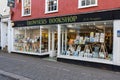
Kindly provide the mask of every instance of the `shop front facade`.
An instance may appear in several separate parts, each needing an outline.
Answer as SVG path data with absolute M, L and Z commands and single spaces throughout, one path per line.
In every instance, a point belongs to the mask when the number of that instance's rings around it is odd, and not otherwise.
M 72 60 L 74 60 L 71 62 L 77 61 L 90 62 L 103 64 L 120 66 L 120 40 L 120 15 L 119 17 L 120 10 L 118 9 L 116 10 L 111 10 L 107 11 L 90 13 L 62 16 L 55 17 L 35 19 L 22 21 L 16 21 L 12 23 L 14 23 L 12 34 L 12 42 L 11 48 L 12 46 L 11 52 L 16 52 L 28 54 L 37 55 L 50 55 L 50 57 L 57 57 L 58 61 L 63 61 L 67 60 L 68 62 Z
M 9 23 L 8 38 L 8 46 L 9 52 L 14 52 L 33 55 L 44 56 L 56 57 L 58 61 L 62 61 L 79 64 L 84 64 L 82 65 L 89 63 L 95 64 L 96 67 L 97 65 L 98 64 L 102 64 L 114 66 L 114 65 L 119 67 L 120 65 L 120 33 L 120 11 L 119 4 L 120 6 L 119 0 L 114 1 L 110 0 L 109 0 L 109 4 L 107 0 L 76 0 L 72 1 L 62 0 L 42 0 L 38 2 L 38 0 L 17 0 L 19 1 L 15 1 L 15 7 L 11 9 L 11 18 L 12 22 L 11 26 Z

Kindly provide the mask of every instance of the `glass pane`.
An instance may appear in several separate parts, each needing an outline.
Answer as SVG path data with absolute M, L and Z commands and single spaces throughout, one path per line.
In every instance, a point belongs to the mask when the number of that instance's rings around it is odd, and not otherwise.
M 49 5 L 48 10 L 49 11 L 51 11 L 51 7 Z
M 108 24 L 105 28 L 105 39 L 106 51 L 108 55 L 107 54 L 107 58 L 112 60 L 113 52 L 113 28 L 114 27 L 110 26 L 114 24 L 109 22 L 106 24 Z
M 57 0 L 54 0 L 54 3 L 53 8 L 54 6 L 53 10 L 57 10 Z
M 95 4 L 95 1 L 97 0 L 91 0 L 91 4 Z
M 25 15 L 30 14 L 31 9 L 29 8 L 31 8 L 31 4 L 30 0 L 24 0 L 23 4 L 24 14 Z
M 48 3 L 48 11 L 53 11 L 57 9 L 57 0 L 49 0 Z
M 86 0 L 86 5 L 90 5 L 90 0 Z
M 25 48 L 26 52 L 30 52 L 39 53 L 40 51 L 40 28 L 38 27 L 34 28 L 36 27 L 32 27 L 30 28 L 26 28 L 26 42 L 27 42 L 25 46 Z
M 61 34 L 61 53 L 62 55 L 71 56 L 81 57 L 94 58 L 104 59 L 108 60 L 112 60 L 113 52 L 113 22 L 111 21 L 109 21 L 105 23 L 103 22 L 96 22 L 77 24 L 67 24 L 62 27 Z M 67 44 L 67 48 L 66 50 L 66 46 Z M 67 28 L 67 33 L 66 31 Z M 68 42 L 65 42 L 66 41 Z
M 42 32 L 41 41 L 41 53 L 48 52 L 48 29 L 42 28 Z
M 25 36 L 25 28 L 15 28 L 14 31 L 14 50 L 17 51 L 25 51 L 25 47 L 23 46 L 25 46 L 24 42 Z
M 82 0 L 81 5 L 81 6 L 85 6 L 85 0 Z

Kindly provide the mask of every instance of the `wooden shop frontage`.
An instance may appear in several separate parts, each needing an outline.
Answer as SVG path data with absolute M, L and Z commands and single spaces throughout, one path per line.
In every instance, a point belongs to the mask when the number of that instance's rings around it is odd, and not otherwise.
M 111 10 L 107 11 L 98 12 L 79 14 L 62 16 L 45 18 L 36 19 L 21 21 L 17 21 L 13 22 L 14 24 L 13 29 L 12 44 L 12 48 L 11 52 L 17 52 L 35 55 L 50 55 L 50 57 L 57 57 L 57 60 L 67 62 L 85 65 L 85 64 L 88 65 L 92 64 L 94 66 L 98 67 L 103 65 L 108 67 L 111 69 L 119 69 L 120 63 L 120 15 L 120 10 Z

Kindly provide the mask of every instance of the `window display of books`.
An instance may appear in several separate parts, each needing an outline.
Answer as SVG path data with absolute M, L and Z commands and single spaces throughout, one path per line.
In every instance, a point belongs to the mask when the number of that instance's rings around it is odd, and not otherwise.
M 18 51 L 19 50 L 20 51 L 24 50 L 23 46 L 24 48 L 23 38 L 24 40 L 24 35 L 22 34 L 17 34 L 15 35 L 14 44 L 14 49 Z
M 39 43 L 40 45 L 39 38 L 40 37 L 36 37 L 33 39 L 29 37 L 25 38 L 23 34 L 17 34 L 15 35 L 14 44 L 14 48 L 16 51 L 20 51 L 31 52 L 39 52 L 39 45 L 40 47 Z
M 78 36 L 77 34 L 76 40 L 75 38 L 73 44 L 80 44 L 93 43 L 97 42 L 102 43 L 106 42 L 105 41 L 105 37 L 104 39 L 105 35 L 104 33 L 92 33 L 94 32 L 90 33 L 90 37 L 88 36 Z M 68 40 L 71 41 L 71 40 L 72 39 Z M 70 43 L 70 42 L 69 41 L 69 43 Z
M 72 56 L 78 56 L 82 57 L 95 58 L 106 59 L 111 60 L 112 58 L 112 57 L 109 53 L 108 55 L 107 49 L 105 45 L 105 41 L 104 38 L 105 34 L 103 33 L 97 33 L 91 32 L 90 35 L 90 37 L 86 36 L 81 36 L 77 35 L 76 38 L 72 44 L 68 44 L 68 49 L 67 50 L 62 52 L 63 55 Z
M 62 55 L 71 56 L 75 56 L 80 57 L 78 56 L 82 57 L 93 58 L 98 58 L 103 59 L 112 60 L 112 55 L 110 54 L 108 54 L 107 50 L 106 50 L 104 45 L 102 44 L 94 44 L 96 45 L 89 44 L 85 44 L 87 45 L 82 46 L 84 45 L 70 45 L 68 49 L 69 50 L 63 51 Z

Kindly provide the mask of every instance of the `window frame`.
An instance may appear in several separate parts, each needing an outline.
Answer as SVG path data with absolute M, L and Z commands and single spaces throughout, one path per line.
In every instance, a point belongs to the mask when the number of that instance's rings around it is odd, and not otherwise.
M 32 4 L 31 0 L 30 1 L 30 13 L 28 14 L 24 14 L 24 3 L 25 5 L 24 0 L 22 0 L 22 16 L 30 16 L 31 14 L 31 8 Z
M 48 11 L 48 5 L 47 4 L 48 0 L 45 0 L 45 13 L 48 14 L 46 13 L 51 13 L 58 12 L 58 0 L 57 1 L 57 6 L 56 10 L 50 11 Z
M 78 8 L 86 8 L 98 6 L 98 0 L 95 0 L 95 4 L 91 4 L 90 2 L 90 5 L 86 5 L 86 2 L 84 7 L 83 5 L 82 7 L 82 0 L 78 0 Z M 86 1 L 87 0 L 85 0 L 85 1 Z M 91 3 L 91 0 L 90 1 Z

